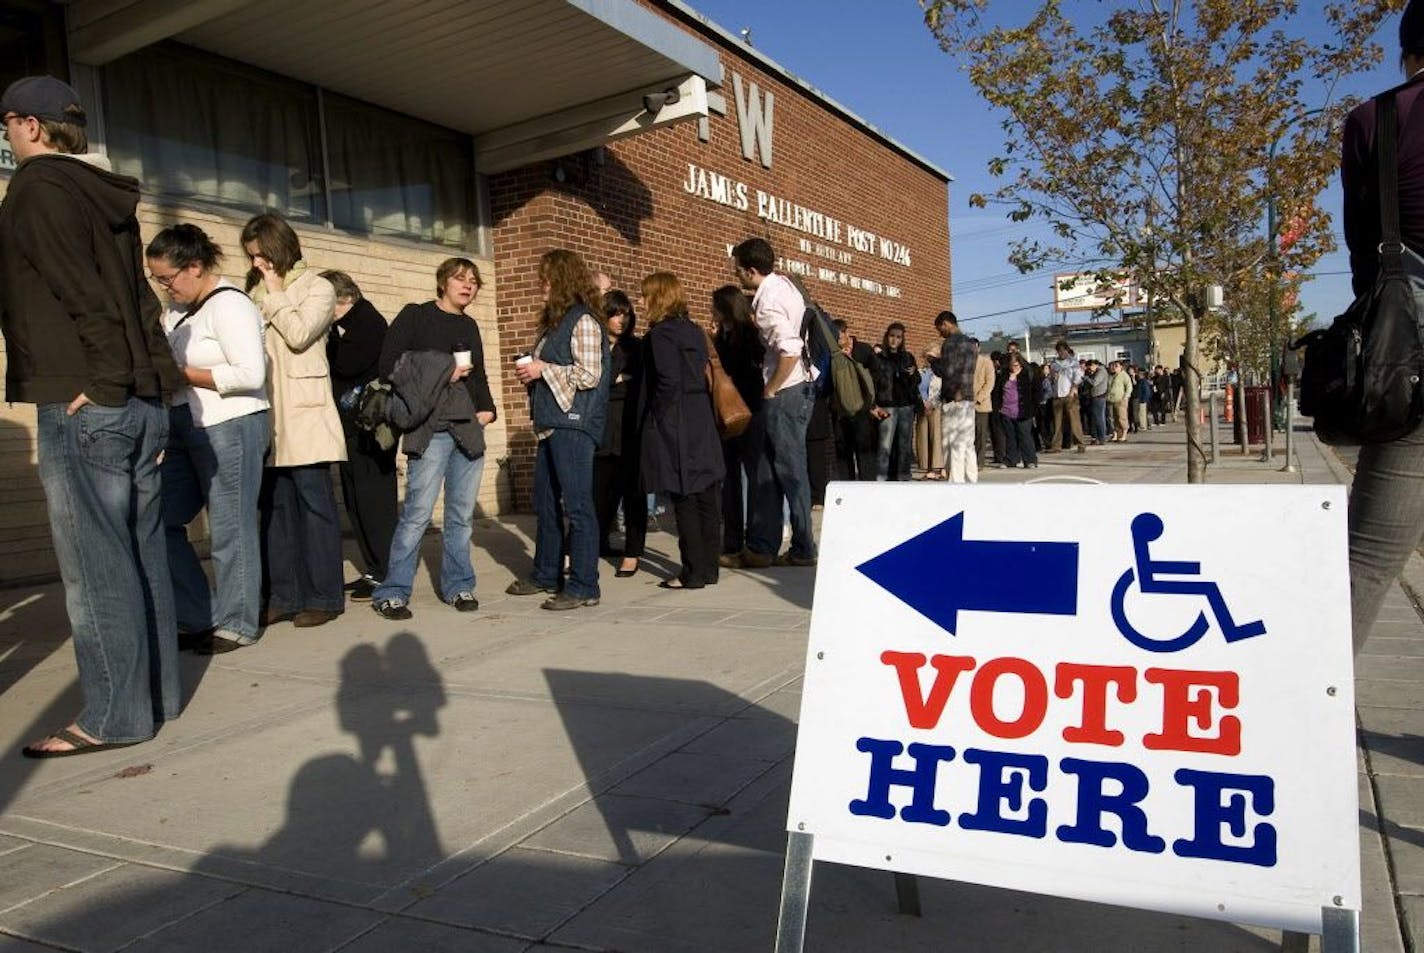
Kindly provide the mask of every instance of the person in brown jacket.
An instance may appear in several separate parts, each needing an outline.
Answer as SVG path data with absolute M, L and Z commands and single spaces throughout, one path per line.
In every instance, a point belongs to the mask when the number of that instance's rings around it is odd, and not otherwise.
M 241 233 L 242 246 L 252 264 L 247 287 L 264 318 L 273 432 L 271 453 L 260 497 L 264 555 L 264 625 L 289 620 L 299 627 L 317 626 L 335 619 L 344 609 L 340 524 L 330 477 L 329 463 L 346 459 L 344 435 L 333 396 L 325 343 L 334 318 L 336 296 L 333 284 L 305 266 L 296 234 L 285 220 L 272 213 L 251 218 Z
M 68 607 L 83 707 L 71 722 L 22 752 L 32 758 L 63 757 L 149 740 L 161 721 L 177 717 L 181 707 L 175 612 L 161 516 L 159 461 L 169 433 L 164 399 L 185 385 L 159 322 L 161 306 L 145 277 L 136 211 L 140 183 L 110 171 L 105 156 L 88 153 L 86 113 L 72 87 L 50 76 L 31 76 L 13 82 L 0 99 L 4 135 L 18 162 L 0 213 L 0 321 L 6 344 L 6 400 L 37 405 L 37 452 L 54 547 Z
M 992 398 L 996 377 L 995 368 L 991 358 L 979 351 L 979 343 L 975 341 L 976 356 L 974 370 L 975 448 L 977 465 L 982 469 L 987 466 L 987 458 L 990 445 L 990 431 L 993 408 Z

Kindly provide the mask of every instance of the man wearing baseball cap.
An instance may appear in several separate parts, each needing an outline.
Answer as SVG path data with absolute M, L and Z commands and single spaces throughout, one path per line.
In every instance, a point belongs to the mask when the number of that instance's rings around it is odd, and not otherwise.
M 167 439 L 166 396 L 184 385 L 160 324 L 161 307 L 145 277 L 136 208 L 140 191 L 136 180 L 111 173 L 106 157 L 88 154 L 85 111 L 72 87 L 50 76 L 30 76 L 12 83 L 0 98 L 0 118 L 18 165 L 0 209 L 0 326 L 7 346 L 6 400 L 37 404 L 38 459 L 73 636 L 85 706 L 71 724 L 23 750 L 26 756 L 50 759 L 149 740 L 159 722 L 177 716 L 180 704 L 174 607 L 161 519 L 158 464 Z

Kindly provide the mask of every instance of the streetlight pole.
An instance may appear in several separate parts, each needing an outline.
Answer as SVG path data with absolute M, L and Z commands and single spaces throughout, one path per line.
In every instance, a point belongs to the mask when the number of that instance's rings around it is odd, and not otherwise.
M 1279 361 L 1282 350 L 1277 341 L 1278 304 L 1280 269 L 1278 242 L 1279 229 L 1274 170 L 1274 160 L 1280 144 L 1291 127 L 1311 117 L 1326 112 L 1328 107 L 1317 107 L 1297 114 L 1285 123 L 1269 147 L 1267 169 L 1267 234 L 1269 262 L 1268 311 L 1268 329 L 1271 352 L 1268 363 L 1270 375 L 1270 385 L 1274 386 L 1279 374 Z M 1267 421 L 1267 426 L 1273 426 L 1273 421 Z

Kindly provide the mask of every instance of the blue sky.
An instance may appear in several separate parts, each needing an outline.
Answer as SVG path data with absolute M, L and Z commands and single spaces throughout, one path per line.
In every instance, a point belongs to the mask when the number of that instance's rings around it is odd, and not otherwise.
M 952 175 L 949 205 L 955 309 L 962 319 L 1013 312 L 973 322 L 977 333 L 994 328 L 1020 332 L 1026 323 L 1053 320 L 1051 274 L 1018 275 L 1005 259 L 1010 242 L 1027 232 L 1004 219 L 1002 211 L 970 209 L 969 194 L 992 191 L 996 182 L 986 171 L 986 162 L 1002 150 L 1001 117 L 980 100 L 954 60 L 940 50 L 922 22 L 919 4 L 911 0 L 689 0 L 690 5 L 734 34 L 750 27 L 753 45 L 769 57 Z M 1322 258 L 1302 292 L 1302 306 L 1328 320 L 1347 306 L 1351 298 L 1344 250 Z M 1335 96 L 1368 96 L 1401 80 L 1394 56 L 1387 52 L 1385 64 L 1338 86 Z M 1333 184 L 1319 201 L 1335 218 L 1336 243 L 1344 246 L 1339 231 L 1340 190 Z M 1037 5 L 1026 0 L 994 0 L 995 15 L 1010 17 L 1017 8 L 1026 14 Z M 1383 27 L 1380 40 L 1392 51 L 1395 23 L 1392 19 Z M 1307 35 L 1321 27 L 1319 23 L 1303 22 Z

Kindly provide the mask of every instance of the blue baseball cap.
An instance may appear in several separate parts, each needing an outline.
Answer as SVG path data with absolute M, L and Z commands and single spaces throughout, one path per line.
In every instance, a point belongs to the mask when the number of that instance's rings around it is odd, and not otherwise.
M 0 97 L 0 113 L 6 114 L 13 113 L 23 117 L 33 117 L 37 119 L 83 126 L 87 122 L 79 96 L 72 87 L 60 80 L 50 76 L 30 76 L 14 81 Z M 65 112 L 72 107 L 79 107 L 79 114 Z

